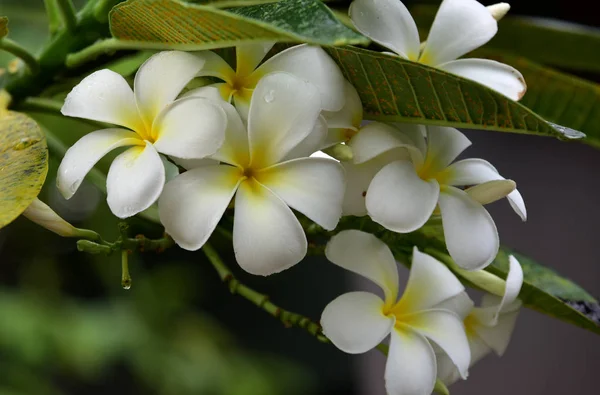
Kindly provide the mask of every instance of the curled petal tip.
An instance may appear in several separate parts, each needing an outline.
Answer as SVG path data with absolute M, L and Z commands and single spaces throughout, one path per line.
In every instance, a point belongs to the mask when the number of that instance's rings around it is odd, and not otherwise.
M 497 21 L 499 21 L 507 14 L 511 7 L 508 3 L 505 3 L 501 2 L 503 3 L 499 3 L 488 6 L 487 8 L 490 12 L 493 18 Z

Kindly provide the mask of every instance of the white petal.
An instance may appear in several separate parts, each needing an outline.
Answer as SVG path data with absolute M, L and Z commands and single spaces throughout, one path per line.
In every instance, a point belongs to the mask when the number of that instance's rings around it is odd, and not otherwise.
M 456 314 L 446 310 L 440 310 L 436 309 L 423 311 L 397 318 L 402 323 L 409 326 L 422 335 L 435 342 L 450 358 L 459 371 L 463 379 L 466 379 L 470 361 L 470 353 L 468 341 L 462 321 Z
M 160 154 L 160 158 L 162 162 L 165 169 L 165 182 L 169 182 L 170 181 L 179 175 L 179 169 L 177 165 L 169 161 L 165 156 L 161 155 Z
M 232 85 L 235 78 L 235 72 L 223 58 L 211 51 L 200 51 L 193 54 L 204 62 L 201 69 L 196 76 L 209 76 L 218 78 L 224 81 L 229 85 Z
M 156 137 L 155 148 L 161 153 L 187 159 L 200 159 L 213 154 L 221 147 L 224 139 L 227 122 L 227 117 L 220 105 L 208 99 L 197 97 L 190 97 L 177 100 L 166 106 L 156 119 L 153 126 L 153 133 Z
M 469 336 L 469 344 L 471 352 L 471 366 L 472 366 L 484 357 L 489 354 L 492 350 L 481 338 L 475 334 Z
M 241 118 L 246 122 L 247 122 L 249 115 L 250 107 L 253 91 L 254 90 L 243 88 L 234 93 L 233 98 L 233 102 Z
M 345 269 L 366 277 L 381 287 L 385 294 L 386 304 L 395 303 L 398 293 L 398 279 L 397 264 L 388 246 L 380 240 L 371 234 L 355 230 L 345 230 L 332 237 L 326 247 L 325 254 L 328 260 L 337 265 Z
M 127 150 L 115 158 L 110 167 L 107 177 L 107 202 L 113 214 L 120 218 L 126 218 L 134 215 L 150 207 L 158 198 L 162 192 L 165 181 L 165 169 L 158 153 L 150 143 L 146 142 L 145 147 L 134 147 Z
M 281 163 L 264 170 L 255 175 L 256 179 L 281 198 L 290 207 L 302 213 L 325 229 L 332 230 L 336 227 L 341 215 L 344 190 L 345 190 L 344 171 L 341 165 L 337 162 L 329 159 L 311 158 L 302 158 Z
M 520 72 L 511 66 L 495 61 L 487 59 L 474 59 L 461 59 L 445 63 L 436 67 L 449 72 L 480 83 L 489 87 L 515 101 L 520 100 L 524 95 L 527 89 L 524 78 Z
M 248 165 L 250 160 L 248 136 L 247 129 L 236 109 L 230 104 L 224 101 L 220 101 L 216 103 L 221 106 L 226 115 L 227 121 L 227 125 L 225 131 L 224 140 L 222 146 L 212 158 L 240 167 L 244 167 Z
M 110 123 L 127 127 L 135 131 L 143 130 L 144 126 L 138 112 L 133 92 L 122 76 L 108 69 L 104 69 L 95 72 L 83 79 L 67 96 L 61 111 L 62 115 Z
M 401 328 L 394 328 L 391 333 L 390 347 L 385 372 L 386 390 L 389 395 L 422 395 L 431 394 L 434 387 L 437 371 L 435 355 L 431 346 L 425 337 L 407 328 L 403 327 Z
M 352 148 L 353 156 L 353 163 L 358 164 L 368 161 L 393 149 L 404 148 L 407 152 L 397 159 L 405 158 L 408 159 L 415 155 L 420 155 L 420 153 L 400 131 L 389 125 L 378 122 L 372 122 L 360 129 L 360 132 L 347 143 Z
M 397 0 L 356 0 L 350 5 L 349 14 L 355 27 L 362 33 L 372 40 L 393 51 L 402 57 L 416 61 L 419 55 L 420 41 L 417 27 L 412 17 L 407 9 L 401 1 Z
M 181 92 L 184 87 L 193 79 L 205 63 L 202 59 L 187 52 L 177 51 L 163 51 L 154 55 L 144 62 L 136 74 L 134 82 L 134 91 L 138 109 L 148 129 L 150 129 L 154 120 L 167 104 L 171 103 Z
M 449 310 L 455 313 L 463 320 L 467 317 L 474 307 L 474 302 L 470 298 L 466 292 L 462 292 L 457 295 L 433 306 L 436 309 L 442 309 Z
M 268 60 L 255 71 L 251 76 L 257 81 L 269 73 L 278 72 L 287 72 L 315 85 L 319 92 L 322 109 L 329 111 L 339 111 L 343 106 L 345 101 L 344 94 L 344 88 L 345 80 L 340 70 L 337 65 L 321 47 L 304 44 L 286 49 Z
M 427 126 L 427 151 L 426 166 L 428 165 L 432 172 L 442 171 L 452 163 L 458 155 L 471 145 L 471 143 L 466 136 L 456 129 L 447 127 L 431 126 Z
M 465 192 L 453 187 L 445 187 L 439 195 L 439 202 L 447 248 L 450 254 L 458 266 L 467 270 L 474 270 L 481 269 L 490 264 L 497 254 L 499 247 L 499 240 L 497 230 L 494 222 L 489 214 L 482 205 L 470 198 Z
M 286 73 L 273 73 L 261 79 L 253 93 L 248 121 L 248 130 L 250 145 L 251 162 L 253 167 L 258 168 L 265 167 L 277 163 L 312 132 L 321 110 L 318 97 L 319 93 L 314 85 Z
M 446 266 L 429 255 L 422 253 L 415 247 L 413 251 L 412 263 L 409 278 L 404 292 L 397 306 L 398 311 L 406 314 L 423 310 L 429 309 L 447 300 L 456 296 L 465 290 L 463 285 Z
M 118 147 L 133 145 L 143 145 L 143 142 L 136 133 L 122 129 L 103 129 L 87 134 L 80 139 L 71 147 L 67 151 L 58 169 L 57 182 L 57 186 L 62 195 L 67 199 L 71 198 L 78 188 L 86 175 L 99 160 L 110 151 Z
M 527 217 L 527 212 L 525 204 L 522 196 L 519 191 L 515 189 L 515 190 L 508 195 L 507 198 L 511 207 L 515 212 L 520 217 L 522 221 L 526 221 Z
M 515 312 L 506 313 L 501 315 L 496 325 L 492 326 L 477 325 L 475 328 L 476 333 L 483 341 L 487 345 L 495 351 L 499 356 L 503 355 L 510 341 L 519 312 L 515 310 Z
M 389 155 L 382 155 L 370 161 L 357 165 L 347 162 L 342 162 L 346 176 L 346 189 L 344 195 L 344 201 L 342 210 L 344 215 L 349 215 L 362 216 L 367 215 L 365 199 L 370 183 L 377 173 L 386 165 L 390 162 Z M 391 161 L 395 160 L 397 158 L 392 158 Z
M 372 180 L 366 195 L 366 206 L 370 216 L 374 221 L 395 232 L 406 233 L 413 231 L 421 227 L 429 219 L 437 204 L 440 190 L 436 180 L 424 181 L 417 175 L 411 161 L 395 161 L 382 168 Z
M 483 205 L 489 204 L 506 197 L 515 190 L 516 186 L 515 182 L 511 180 L 493 180 L 465 189 L 465 192 L 473 199 Z
M 415 162 L 415 166 L 420 166 L 422 162 L 427 154 L 427 140 L 426 142 L 427 131 L 426 126 L 422 125 L 414 124 L 398 123 L 393 124 L 398 128 L 411 144 L 416 147 L 421 154 L 421 162 Z
M 201 97 L 209 99 L 213 101 L 228 101 L 230 89 L 228 84 L 224 83 L 215 83 L 198 88 L 190 90 L 184 94 L 180 96 L 180 98 L 193 97 Z
M 307 241 L 303 229 L 291 210 L 282 200 L 267 188 L 253 180 L 249 179 L 240 184 L 235 201 L 235 210 L 233 236 L 233 242 L 236 259 L 240 266 L 249 273 L 259 275 L 268 275 L 282 271 L 294 265 L 302 260 L 306 254 L 307 248 Z
M 384 302 L 377 296 L 368 292 L 352 292 L 341 295 L 326 306 L 322 314 L 321 323 L 324 333 L 336 347 L 349 354 L 358 354 L 366 352 L 377 346 L 392 330 L 395 320 L 393 316 L 388 317 L 383 314 Z
M 345 81 L 344 90 L 345 103 L 341 110 L 335 112 L 323 111 L 323 115 L 327 122 L 328 128 L 341 128 L 359 130 L 363 117 L 363 109 L 361 100 L 354 86 L 347 81 Z
M 427 41 L 419 59 L 420 62 L 435 66 L 456 59 L 488 42 L 497 32 L 497 23 L 485 6 L 474 0 L 444 0 L 441 4 L 430 30 Z
M 506 280 L 505 290 L 501 300 L 495 305 L 489 305 L 483 309 L 478 309 L 479 311 L 486 310 L 490 310 L 490 315 L 482 323 L 483 325 L 492 326 L 496 325 L 501 314 L 508 311 L 513 311 L 517 310 L 520 304 L 517 299 L 523 283 L 523 271 L 521 266 L 517 259 L 510 254 L 509 259 L 510 268 Z M 482 320 L 483 316 L 479 316 L 480 320 Z
M 447 386 L 451 385 L 460 379 L 461 377 L 460 373 L 450 358 L 446 353 L 442 352 L 438 353 L 436 350 L 437 377 L 442 382 Z
M 323 116 L 321 114 L 316 121 L 312 132 L 287 154 L 284 160 L 291 160 L 291 159 L 308 157 L 320 149 L 326 147 L 325 140 L 328 136 L 328 131 L 326 122 Z
M 242 176 L 241 171 L 235 167 L 223 165 L 212 165 L 187 171 L 166 184 L 159 200 L 159 215 L 166 232 L 174 239 L 179 246 L 187 250 L 196 250 L 203 246 L 214 230 L 233 197 Z
M 249 76 L 257 67 L 274 45 L 275 42 L 266 41 L 262 42 L 252 43 L 236 46 L 236 72 L 238 76 Z

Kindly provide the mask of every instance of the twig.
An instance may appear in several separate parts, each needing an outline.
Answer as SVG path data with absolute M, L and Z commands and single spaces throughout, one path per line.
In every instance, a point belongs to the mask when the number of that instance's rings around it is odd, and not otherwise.
M 55 0 L 59 13 L 67 31 L 71 33 L 75 32 L 77 25 L 77 19 L 75 13 L 75 9 L 73 4 L 71 0 Z
M 328 343 L 329 339 L 323 335 L 321 326 L 307 317 L 283 309 L 271 302 L 268 296 L 252 289 L 241 283 L 235 278 L 230 270 L 224 263 L 214 248 L 208 242 L 203 246 L 203 251 L 217 272 L 222 281 L 227 285 L 232 294 L 237 294 L 245 298 L 269 314 L 278 319 L 287 327 L 295 326 L 302 328 L 322 342 Z
M 0 49 L 4 50 L 14 55 L 23 60 L 23 61 L 28 67 L 32 75 L 33 74 L 37 74 L 40 68 L 39 63 L 35 57 L 28 51 L 18 43 L 8 38 L 4 37 L 5 38 L 0 39 Z

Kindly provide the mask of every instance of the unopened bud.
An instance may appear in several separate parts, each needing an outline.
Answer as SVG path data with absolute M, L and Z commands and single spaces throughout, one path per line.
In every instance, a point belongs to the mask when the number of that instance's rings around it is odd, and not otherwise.
M 492 203 L 505 197 L 516 189 L 516 183 L 511 180 L 493 180 L 472 187 L 465 190 L 466 193 L 472 198 L 481 204 L 484 205 Z
M 23 213 L 24 216 L 33 222 L 63 237 L 75 237 L 89 239 L 99 239 L 100 237 L 97 233 L 90 230 L 76 228 L 62 218 L 47 205 L 38 199 L 36 198 Z
M 507 14 L 511 7 L 508 3 L 496 3 L 498 4 L 491 5 L 487 7 L 493 18 L 497 21 L 499 21 Z
M 323 150 L 323 152 L 331 157 L 340 161 L 351 161 L 353 158 L 353 152 L 351 147 L 347 145 L 343 144 L 337 144 L 333 146 Z

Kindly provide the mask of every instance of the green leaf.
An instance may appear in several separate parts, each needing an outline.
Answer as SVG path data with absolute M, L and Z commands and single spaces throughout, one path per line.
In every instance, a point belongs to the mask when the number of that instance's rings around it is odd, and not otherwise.
M 129 0 L 118 5 L 111 11 L 110 18 L 111 31 L 114 37 L 122 41 L 134 41 L 148 48 L 172 48 L 186 50 L 195 50 L 217 48 L 232 46 L 242 43 L 259 41 L 302 42 L 324 45 L 339 45 L 369 43 L 366 38 L 341 24 L 327 7 L 318 0 L 285 0 L 275 3 L 235 8 L 227 11 L 208 6 L 188 4 L 173 0 Z
M 8 35 L 8 18 L 5 16 L 0 16 L 0 39 Z
M 381 53 L 352 47 L 336 48 L 331 47 L 326 49 L 338 64 L 349 81 L 355 86 L 362 100 L 366 119 L 396 122 L 403 122 L 438 125 L 472 129 L 481 129 L 556 137 L 563 139 L 577 139 L 586 136 L 581 132 L 549 123 L 529 109 L 493 90 L 473 81 L 424 65 Z
M 524 56 L 541 63 L 545 63 L 566 68 L 588 71 L 600 71 L 600 30 L 595 28 L 568 22 L 552 19 L 520 17 L 508 15 L 499 22 L 499 30 L 495 37 L 488 43 L 487 47 L 500 49 Z M 411 8 L 411 13 L 420 29 L 429 29 L 437 11 L 437 6 L 420 5 Z M 425 39 L 424 34 L 421 39 Z
M 0 208 L 0 228 L 11 222 L 23 212 L 38 195 L 45 180 L 48 169 L 48 152 L 44 135 L 37 124 L 25 114 L 9 111 L 0 116 Z
M 538 64 L 520 56 L 510 55 L 494 49 L 483 49 L 473 53 L 478 56 L 496 60 L 510 65 L 518 69 L 523 75 L 528 85 L 528 91 L 519 103 L 526 106 L 551 121 L 586 133 L 587 138 L 582 141 L 600 148 L 600 85 Z

